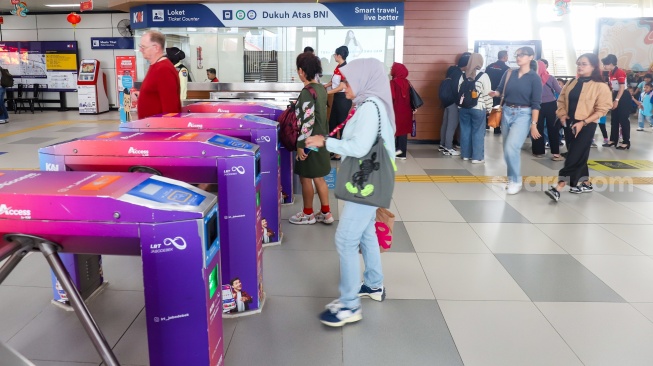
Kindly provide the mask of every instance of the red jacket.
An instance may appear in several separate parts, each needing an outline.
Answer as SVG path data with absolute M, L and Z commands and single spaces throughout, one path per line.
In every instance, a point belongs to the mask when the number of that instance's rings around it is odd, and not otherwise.
M 408 74 L 408 70 L 403 64 L 394 62 L 391 71 L 392 81 L 391 79 L 390 84 L 392 95 L 394 112 L 395 112 L 396 131 L 395 136 L 400 136 L 410 134 L 412 131 L 412 125 L 413 113 L 410 102 L 410 96 L 409 89 L 410 85 L 407 79 Z
M 176 113 L 181 113 L 180 86 L 178 71 L 168 59 L 164 59 L 151 65 L 142 83 L 138 96 L 138 118 L 143 119 L 157 114 Z

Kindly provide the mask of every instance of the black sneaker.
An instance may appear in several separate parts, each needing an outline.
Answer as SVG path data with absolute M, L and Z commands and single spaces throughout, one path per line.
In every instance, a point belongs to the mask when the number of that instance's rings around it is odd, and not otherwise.
M 550 197 L 553 201 L 558 202 L 560 198 L 560 194 L 555 187 L 551 187 L 549 190 L 545 191 L 545 194 Z
M 591 183 L 588 184 L 582 183 L 581 186 L 579 186 L 582 192 L 585 193 L 589 193 L 593 191 L 593 187 Z
M 579 194 L 583 193 L 583 191 L 580 186 L 576 186 L 578 187 L 571 187 L 569 191 L 570 193 Z

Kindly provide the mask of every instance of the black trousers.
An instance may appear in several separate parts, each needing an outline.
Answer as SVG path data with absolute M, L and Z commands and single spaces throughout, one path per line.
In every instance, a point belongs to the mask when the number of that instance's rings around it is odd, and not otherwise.
M 622 95 L 618 103 L 617 108 L 611 111 L 611 125 L 610 142 L 617 144 L 619 141 L 619 128 L 620 126 L 624 145 L 630 145 L 630 126 L 629 117 L 631 106 L 631 94 L 626 90 Z M 613 92 L 613 101 L 616 96 L 617 92 Z
M 589 158 L 591 146 L 596 129 L 596 123 L 590 123 L 581 130 L 576 138 L 571 130 L 572 121 L 568 120 L 568 124 L 565 128 L 565 136 L 568 152 L 564 163 L 564 167 L 559 171 L 559 181 L 567 182 L 570 186 L 575 187 L 580 183 L 589 178 L 589 170 L 587 164 Z
M 609 138 L 608 137 L 607 129 L 605 124 L 599 124 L 600 129 L 603 137 L 605 139 Z
M 407 148 L 408 136 L 409 135 L 403 135 L 399 136 L 396 136 L 395 140 L 396 150 L 401 150 L 401 154 L 397 156 L 400 157 L 406 157 Z
M 531 138 L 532 142 L 532 153 L 538 155 L 545 154 L 545 142 L 543 137 L 544 129 L 545 127 L 547 129 L 551 153 L 556 155 L 560 153 L 559 138 L 560 122 L 556 117 L 557 101 L 541 103 L 541 108 L 538 119 L 537 127 L 538 131 L 542 137 L 536 140 Z

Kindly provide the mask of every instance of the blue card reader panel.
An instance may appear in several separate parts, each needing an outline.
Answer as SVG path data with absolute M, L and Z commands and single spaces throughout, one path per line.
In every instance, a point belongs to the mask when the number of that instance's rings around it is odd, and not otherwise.
M 255 149 L 256 145 L 249 143 L 239 139 L 237 139 L 222 135 L 217 135 L 208 140 L 209 143 L 220 146 L 224 146 L 234 148 L 238 148 L 242 149 L 251 150 Z
M 205 196 L 192 191 L 186 188 L 178 186 L 165 182 L 154 180 L 150 178 L 141 183 L 128 192 L 128 194 L 138 197 L 156 202 L 167 204 L 174 204 L 190 206 L 198 206 L 204 201 Z
M 241 118 L 247 121 L 256 122 L 266 125 L 274 126 L 278 123 L 277 122 L 263 117 L 248 114 L 244 116 Z

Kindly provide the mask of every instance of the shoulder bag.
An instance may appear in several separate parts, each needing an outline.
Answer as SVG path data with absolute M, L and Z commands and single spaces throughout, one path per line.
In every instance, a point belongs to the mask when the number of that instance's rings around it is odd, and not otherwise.
M 381 119 L 379 107 L 376 102 L 369 100 L 376 106 L 379 123 L 377 138 L 370 150 L 365 156 L 359 158 L 353 157 L 347 157 L 342 162 L 336 178 L 335 196 L 339 199 L 365 205 L 388 208 L 390 204 L 395 182 L 394 166 L 385 147 L 385 143 L 381 135 Z
M 422 99 L 413 87 L 409 81 L 409 90 L 410 102 L 412 110 L 414 111 L 423 105 L 423 101 Z
M 488 118 L 488 126 L 493 127 L 491 128 L 496 128 L 500 127 L 501 123 L 502 113 L 502 104 L 503 106 L 505 92 L 508 84 L 509 79 L 512 73 L 512 70 L 509 70 L 504 85 L 504 89 L 501 97 L 500 104 L 492 109 Z

